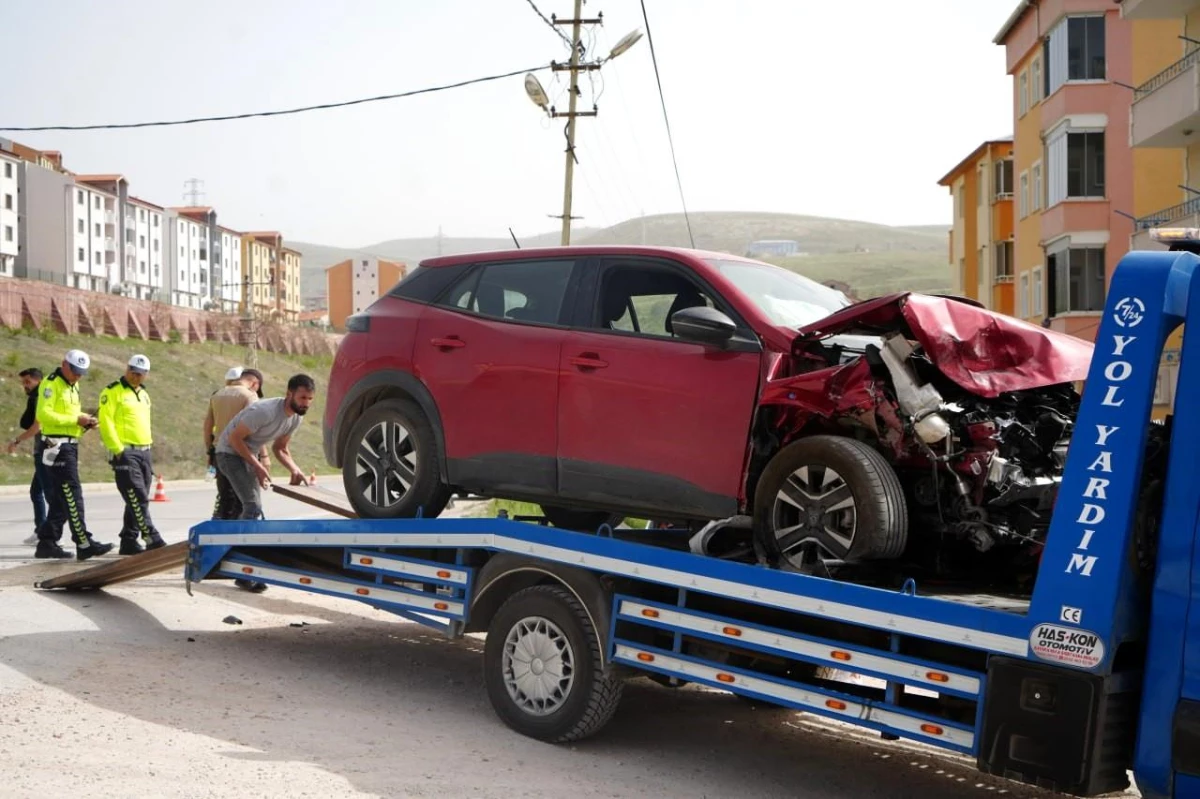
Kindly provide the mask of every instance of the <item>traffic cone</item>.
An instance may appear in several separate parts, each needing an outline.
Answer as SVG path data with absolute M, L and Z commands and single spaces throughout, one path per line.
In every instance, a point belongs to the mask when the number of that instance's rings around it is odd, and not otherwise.
M 156 492 L 151 501 L 156 502 L 168 502 L 170 501 L 165 492 L 164 482 L 161 474 L 159 474 L 156 488 Z

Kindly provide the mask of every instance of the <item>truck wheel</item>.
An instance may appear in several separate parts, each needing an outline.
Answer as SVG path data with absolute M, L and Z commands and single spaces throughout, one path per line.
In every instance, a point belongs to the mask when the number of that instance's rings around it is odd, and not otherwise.
M 443 511 L 450 497 L 450 490 L 440 482 L 439 456 L 431 425 L 417 405 L 408 400 L 393 399 L 373 404 L 359 419 L 350 432 L 343 468 L 343 481 L 348 499 L 361 518 L 395 518 L 414 517 L 419 509 L 424 517 L 436 517 Z
M 846 437 L 823 435 L 799 439 L 780 450 L 768 464 L 755 491 L 755 543 L 771 564 L 781 569 L 822 574 L 829 563 L 899 558 L 907 543 L 908 513 L 900 481 L 883 456 L 865 443 Z
M 484 667 L 487 692 L 495 711 L 508 726 L 526 736 L 554 743 L 580 740 L 600 730 L 616 710 L 624 684 L 602 668 L 602 643 L 581 602 L 569 590 L 557 585 L 537 585 L 515 593 L 499 609 L 489 625 L 485 643 Z
M 624 517 L 620 514 L 616 514 L 599 511 L 581 510 L 558 506 L 541 505 L 543 515 L 551 525 L 557 528 L 583 532 L 594 533 L 604 524 L 614 527 L 622 521 Z

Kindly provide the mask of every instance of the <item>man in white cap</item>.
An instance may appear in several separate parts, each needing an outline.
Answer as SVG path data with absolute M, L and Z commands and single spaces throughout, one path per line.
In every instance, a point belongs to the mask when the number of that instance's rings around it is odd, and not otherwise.
M 71 538 L 75 544 L 77 559 L 82 561 L 109 552 L 114 545 L 95 541 L 86 527 L 82 490 L 78 475 L 78 442 L 83 433 L 97 425 L 97 418 L 82 412 L 77 383 L 88 372 L 90 357 L 82 350 L 72 349 L 66 353 L 60 366 L 40 383 L 36 413 L 42 450 L 41 456 L 48 475 L 49 514 L 38 531 L 37 558 L 70 558 L 58 543 L 64 523 L 69 525 Z
M 130 359 L 123 377 L 109 384 L 101 393 L 98 415 L 99 429 L 103 443 L 109 454 L 109 462 L 114 471 L 115 481 L 125 505 L 123 524 L 121 530 L 119 555 L 133 555 L 166 545 L 151 519 L 149 511 L 150 492 L 154 475 L 151 454 L 153 440 L 151 430 L 152 400 L 144 385 L 145 376 L 150 369 L 150 360 L 144 354 L 135 354 Z M 139 542 L 139 538 L 145 542 L 145 549 Z

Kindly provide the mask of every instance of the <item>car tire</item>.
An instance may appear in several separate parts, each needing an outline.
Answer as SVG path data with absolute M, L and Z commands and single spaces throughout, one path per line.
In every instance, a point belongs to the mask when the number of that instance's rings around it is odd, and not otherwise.
M 342 471 L 347 499 L 361 518 L 411 518 L 419 513 L 424 517 L 436 517 L 443 511 L 452 493 L 440 480 L 440 458 L 432 426 L 417 404 L 408 400 L 390 399 L 371 405 L 354 425 L 348 437 Z M 382 476 L 385 491 L 381 494 L 375 490 Z
M 537 585 L 515 593 L 500 607 L 489 624 L 484 647 L 484 679 L 489 700 L 502 721 L 518 733 L 550 743 L 576 742 L 599 731 L 614 715 L 623 690 L 623 682 L 610 670 L 604 669 L 602 640 L 580 600 L 561 585 Z
M 754 532 L 756 546 L 769 565 L 785 570 L 825 574 L 831 564 L 898 558 L 907 545 L 908 514 L 902 486 L 894 470 L 881 454 L 866 443 L 846 437 L 821 435 L 799 439 L 780 450 L 768 463 L 755 490 Z
M 613 529 L 625 519 L 623 515 L 600 511 L 582 510 L 558 506 L 540 505 L 543 515 L 550 524 L 557 528 L 590 533 L 596 533 L 601 526 L 607 524 Z

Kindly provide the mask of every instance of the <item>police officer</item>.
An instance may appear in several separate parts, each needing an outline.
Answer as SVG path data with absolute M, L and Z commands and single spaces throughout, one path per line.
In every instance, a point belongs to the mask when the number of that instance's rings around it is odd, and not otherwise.
M 78 442 L 84 432 L 96 426 L 98 419 L 81 411 L 78 382 L 88 372 L 90 357 L 82 350 L 72 349 L 66 353 L 60 366 L 40 383 L 36 412 L 42 451 L 41 455 L 48 476 L 49 510 L 47 518 L 38 531 L 37 558 L 70 558 L 58 543 L 65 522 L 69 527 L 71 538 L 75 544 L 77 559 L 82 561 L 109 552 L 114 545 L 95 541 L 86 527 L 82 490 L 78 474 Z
M 134 354 L 129 361 L 124 376 L 111 383 L 101 392 L 98 416 L 100 434 L 114 472 L 116 484 L 125 504 L 123 524 L 121 529 L 119 555 L 131 555 L 166 545 L 150 518 L 148 502 L 153 475 L 151 452 L 151 397 L 142 382 L 150 369 L 149 359 L 144 354 Z M 139 537 L 147 543 L 144 549 L 139 542 Z

